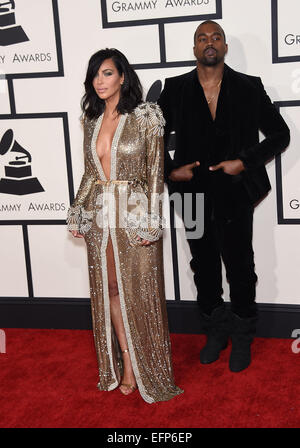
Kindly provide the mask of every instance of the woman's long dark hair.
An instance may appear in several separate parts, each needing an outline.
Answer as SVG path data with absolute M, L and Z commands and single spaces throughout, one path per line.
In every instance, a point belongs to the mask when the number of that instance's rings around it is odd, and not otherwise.
M 86 77 L 84 84 L 85 88 L 85 94 L 82 99 L 81 104 L 82 110 L 85 116 L 90 119 L 95 119 L 103 113 L 105 106 L 105 101 L 100 99 L 93 86 L 93 81 L 98 72 L 99 68 L 104 61 L 111 58 L 117 69 L 120 76 L 124 75 L 124 81 L 121 87 L 120 98 L 116 108 L 119 114 L 129 113 L 133 111 L 136 106 L 142 102 L 142 88 L 138 76 L 130 65 L 127 59 L 121 52 L 116 49 L 111 49 L 107 48 L 97 52 L 90 57 Z

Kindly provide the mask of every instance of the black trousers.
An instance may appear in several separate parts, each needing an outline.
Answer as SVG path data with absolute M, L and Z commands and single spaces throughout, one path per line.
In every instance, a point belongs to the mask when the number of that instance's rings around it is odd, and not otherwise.
M 217 200 L 214 195 L 204 194 L 204 233 L 202 238 L 195 239 L 189 238 L 188 241 L 192 257 L 190 264 L 191 268 L 194 273 L 194 279 L 197 290 L 197 299 L 201 310 L 208 315 L 217 307 L 223 304 L 222 271 L 221 259 L 223 260 L 230 289 L 231 310 L 242 318 L 252 317 L 256 315 L 255 290 L 257 279 L 255 272 L 254 256 L 252 244 L 253 228 L 253 206 L 248 199 L 245 192 L 237 187 L 230 192 L 232 195 L 228 201 L 228 190 L 226 196 L 219 195 Z

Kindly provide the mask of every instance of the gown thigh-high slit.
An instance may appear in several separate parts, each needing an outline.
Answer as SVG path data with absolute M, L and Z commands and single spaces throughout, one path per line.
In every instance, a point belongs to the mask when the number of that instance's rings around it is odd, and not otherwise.
M 131 364 L 130 353 L 123 351 L 128 350 L 128 346 L 121 310 L 115 266 L 113 250 L 111 239 L 109 238 L 106 252 L 107 260 L 108 282 L 110 302 L 111 318 L 114 332 L 122 354 L 122 358 L 120 362 L 122 363 L 122 380 L 120 384 L 124 384 L 127 391 L 129 390 L 128 385 L 135 387 L 136 384 Z M 124 373 L 126 368 L 126 374 Z

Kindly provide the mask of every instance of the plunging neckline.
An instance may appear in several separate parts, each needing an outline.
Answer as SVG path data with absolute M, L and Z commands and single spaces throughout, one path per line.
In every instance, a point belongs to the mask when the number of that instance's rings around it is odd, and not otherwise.
M 106 180 L 109 181 L 111 177 L 111 163 L 112 149 L 114 141 L 114 138 L 116 134 L 121 118 L 121 114 L 118 118 L 117 116 L 118 121 L 117 125 L 115 128 L 114 132 L 112 133 L 112 137 L 110 146 L 110 150 L 109 173 L 109 177 L 105 174 L 102 162 L 101 159 L 102 161 L 103 155 L 100 159 L 100 157 L 97 151 L 97 145 L 102 128 L 103 124 L 104 112 L 103 115 L 100 126 L 98 134 L 96 140 L 96 151 L 98 159 L 102 169 L 104 175 Z
M 115 180 L 116 174 L 116 153 L 120 136 L 122 132 L 126 119 L 128 114 L 122 114 L 120 118 L 112 139 L 110 155 L 111 155 L 110 164 L 110 178 L 108 179 L 105 174 L 103 168 L 101 161 L 97 153 L 96 145 L 97 141 L 100 131 L 104 115 L 103 112 L 96 121 L 91 144 L 91 148 L 94 161 L 100 175 L 100 179 L 107 182 L 111 180 Z

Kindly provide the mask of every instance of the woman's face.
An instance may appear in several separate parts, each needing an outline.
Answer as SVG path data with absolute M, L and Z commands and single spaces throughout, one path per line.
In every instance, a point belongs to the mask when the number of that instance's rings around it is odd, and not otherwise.
M 97 73 L 93 81 L 93 86 L 97 94 L 102 100 L 107 101 L 115 100 L 119 102 L 121 86 L 124 80 L 124 75 L 120 76 L 118 71 L 112 59 L 105 59 L 99 68 Z

